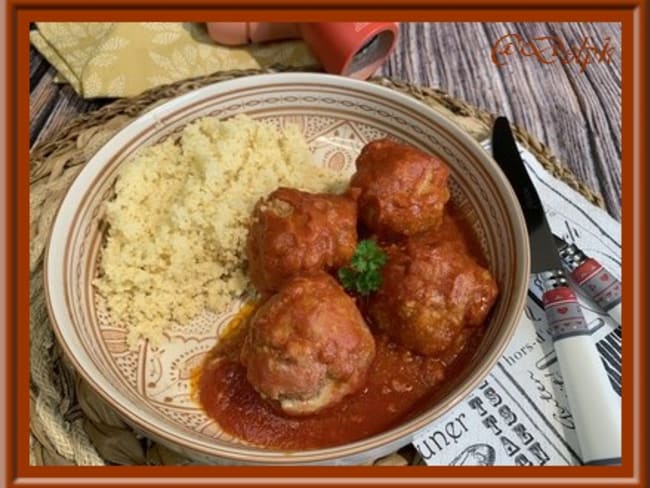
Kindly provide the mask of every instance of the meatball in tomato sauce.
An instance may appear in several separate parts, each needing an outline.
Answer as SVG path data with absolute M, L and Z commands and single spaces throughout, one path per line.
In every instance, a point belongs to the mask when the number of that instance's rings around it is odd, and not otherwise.
M 448 167 L 441 159 L 423 152 L 412 146 L 399 143 L 390 139 L 385 138 L 369 142 L 362 150 L 356 161 L 356 171 L 350 182 L 350 190 L 358 192 L 359 217 L 368 230 L 384 238 L 392 238 L 411 235 L 438 227 L 442 220 L 444 207 L 450 197 L 447 181 L 449 173 Z
M 480 326 L 484 322 L 496 299 L 498 290 L 496 282 L 488 270 L 478 264 L 454 242 L 431 243 L 424 239 L 415 239 L 402 246 L 392 246 L 387 249 L 388 260 L 382 271 L 382 287 L 369 299 L 368 314 L 373 325 L 386 333 L 399 343 L 418 353 L 429 356 L 443 357 L 448 348 L 461 336 L 462 329 Z
M 251 385 L 267 400 L 287 414 L 297 416 L 313 414 L 339 402 L 347 395 L 357 391 L 364 383 L 368 369 L 375 356 L 375 345 L 373 337 L 353 301 L 329 274 L 321 273 L 297 277 L 289 281 L 279 292 L 268 299 L 252 317 L 241 354 L 241 360 L 247 369 L 247 378 Z
M 292 277 L 321 270 L 330 271 L 347 264 L 354 253 L 357 242 L 357 210 L 356 203 L 352 197 L 332 194 L 313 194 L 294 189 L 282 187 L 274 191 L 266 198 L 259 201 L 254 210 L 253 219 L 247 239 L 247 254 L 250 279 L 259 292 L 275 292 Z

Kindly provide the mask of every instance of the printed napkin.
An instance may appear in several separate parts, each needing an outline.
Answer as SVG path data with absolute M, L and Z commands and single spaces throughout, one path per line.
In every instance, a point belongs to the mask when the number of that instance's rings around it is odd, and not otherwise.
M 582 464 L 574 423 L 564 390 L 562 377 L 547 326 L 541 299 L 543 292 L 540 280 L 531 275 L 528 303 L 515 335 L 496 366 L 478 388 L 441 419 L 416 435 L 413 443 L 427 465 L 571 465 Z M 549 174 L 529 151 L 519 150 L 542 201 L 552 231 L 568 242 L 572 242 L 610 271 L 617 279 L 621 279 L 621 228 L 619 223 L 602 210 L 594 206 L 572 189 Z M 619 398 L 621 394 L 621 329 L 587 297 L 574 287 L 581 304 L 583 312 L 613 388 Z M 484 148 L 489 151 L 489 143 L 483 143 Z
M 56 81 L 69 83 L 79 95 L 86 98 L 101 97 L 125 97 L 134 96 L 150 88 L 189 78 L 208 75 L 216 72 L 239 69 L 262 69 L 277 65 L 292 67 L 317 66 L 317 62 L 303 41 L 295 40 L 235 47 L 218 46 L 208 35 L 204 23 L 160 23 L 156 22 L 140 23 L 63 22 L 59 23 L 36 23 L 37 29 L 30 32 L 31 43 L 59 72 Z

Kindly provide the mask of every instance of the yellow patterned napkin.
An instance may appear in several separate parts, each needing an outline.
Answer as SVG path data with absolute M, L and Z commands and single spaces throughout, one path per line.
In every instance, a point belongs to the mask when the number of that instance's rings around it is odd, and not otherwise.
M 30 32 L 31 43 L 58 71 L 57 81 L 67 81 L 82 97 L 123 97 L 134 96 L 149 88 L 185 79 L 233 69 L 256 69 L 269 67 L 275 64 L 296 67 L 316 66 L 316 61 L 303 41 L 287 41 L 236 47 L 217 46 L 209 37 L 203 23 L 67 23 L 37 23 L 37 29 Z

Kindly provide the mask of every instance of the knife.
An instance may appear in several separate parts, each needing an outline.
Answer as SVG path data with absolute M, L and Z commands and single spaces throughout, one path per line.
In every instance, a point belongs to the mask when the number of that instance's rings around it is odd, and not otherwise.
M 548 326 L 556 353 L 576 431 L 584 465 L 621 465 L 621 423 L 620 406 L 608 379 L 606 371 L 589 331 L 576 296 L 568 284 L 554 237 L 547 222 L 543 206 L 521 158 L 508 121 L 505 117 L 498 117 L 494 124 L 492 142 L 493 156 L 511 184 L 522 208 L 530 238 L 531 254 L 531 272 L 539 275 L 544 285 L 543 302 Z
M 605 312 L 615 321 L 617 325 L 621 325 L 621 302 L 622 292 L 621 283 L 603 266 L 599 262 L 585 254 L 576 244 L 566 242 L 555 234 L 556 246 L 565 267 L 577 285 Z

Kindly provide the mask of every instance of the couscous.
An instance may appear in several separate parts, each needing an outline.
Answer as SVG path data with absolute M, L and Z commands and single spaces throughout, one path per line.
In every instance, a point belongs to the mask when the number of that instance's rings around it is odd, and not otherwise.
M 317 192 L 338 192 L 348 183 L 339 173 L 315 167 L 306 142 L 297 127 L 287 126 L 281 132 L 269 124 L 242 115 L 225 121 L 210 117 L 199 119 L 185 127 L 179 137 L 143 149 L 123 165 L 115 185 L 115 197 L 105 204 L 105 218 L 109 226 L 100 262 L 100 274 L 94 282 L 98 292 L 104 297 L 111 317 L 128 327 L 128 342 L 132 347 L 140 337 L 157 343 L 172 323 L 185 324 L 204 309 L 219 313 L 235 297 L 240 295 L 249 287 L 244 250 L 249 221 L 256 201 L 282 185 Z

